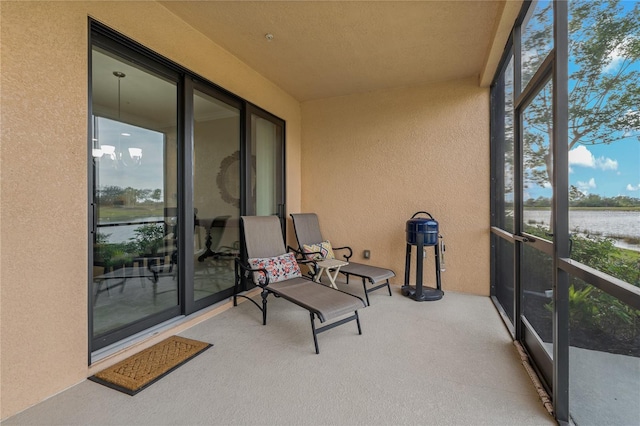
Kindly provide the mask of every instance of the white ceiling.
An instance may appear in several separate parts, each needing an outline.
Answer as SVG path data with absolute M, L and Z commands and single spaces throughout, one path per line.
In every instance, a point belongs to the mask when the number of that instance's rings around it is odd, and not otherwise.
M 409 86 L 480 76 L 485 68 L 491 51 L 502 50 L 505 41 L 493 39 L 505 24 L 500 22 L 507 0 L 450 1 L 160 1 L 162 5 L 300 101 L 338 96 L 387 88 Z M 267 33 L 273 34 L 273 41 L 267 41 L 265 37 Z

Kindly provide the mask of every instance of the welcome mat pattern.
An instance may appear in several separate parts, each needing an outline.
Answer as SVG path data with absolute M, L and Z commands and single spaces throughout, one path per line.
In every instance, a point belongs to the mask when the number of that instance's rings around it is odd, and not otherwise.
M 212 344 L 177 336 L 173 336 L 152 346 L 90 377 L 88 379 L 131 395 L 134 395 L 196 356 L 208 349 Z

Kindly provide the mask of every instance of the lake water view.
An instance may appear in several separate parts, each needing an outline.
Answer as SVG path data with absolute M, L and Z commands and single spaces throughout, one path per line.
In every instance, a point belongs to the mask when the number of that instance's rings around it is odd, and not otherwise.
M 134 231 L 142 225 L 117 225 L 118 222 L 110 222 L 106 221 L 99 225 L 98 226 L 98 232 L 108 237 L 107 240 L 110 243 L 120 243 L 129 242 L 135 235 Z M 140 218 L 127 220 L 125 223 L 132 222 L 144 222 L 142 223 L 154 222 L 160 225 L 164 224 L 165 218 L 161 216 L 154 216 L 152 217 L 142 217 Z
M 621 248 L 625 248 L 640 251 L 640 244 L 630 244 L 616 238 L 622 236 L 640 238 L 640 211 L 598 210 L 569 210 L 569 224 L 571 232 L 596 235 L 604 237 L 610 237 L 616 240 L 615 245 Z M 549 226 L 550 220 L 550 210 L 524 210 L 524 224 Z

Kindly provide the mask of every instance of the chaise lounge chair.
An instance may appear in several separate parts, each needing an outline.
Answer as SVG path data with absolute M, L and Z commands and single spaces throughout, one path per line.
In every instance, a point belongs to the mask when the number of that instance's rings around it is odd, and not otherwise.
M 246 298 L 263 311 L 263 325 L 266 325 L 267 313 L 267 298 L 270 293 L 285 299 L 309 311 L 316 354 L 319 353 L 317 334 L 343 324 L 355 320 L 358 328 L 358 334 L 362 334 L 357 310 L 367 306 L 361 298 L 326 286 L 303 277 L 294 254 L 285 249 L 279 218 L 275 216 L 242 216 L 241 222 L 247 259 L 247 265 L 236 257 L 235 264 L 235 282 L 233 298 L 234 306 L 237 306 L 237 296 Z M 242 277 L 250 279 L 262 289 L 262 306 L 252 299 L 239 293 Z M 322 322 L 336 320 L 316 329 L 315 321 L 316 317 Z
M 390 296 L 392 295 L 389 282 L 389 278 L 396 277 L 392 270 L 348 261 L 353 254 L 351 247 L 343 247 L 331 248 L 329 242 L 328 249 L 324 248 L 322 255 L 331 252 L 330 257 L 333 251 L 347 250 L 348 254 L 342 255 L 349 264 L 341 267 L 339 272 L 345 274 L 349 284 L 349 276 L 353 275 L 361 278 L 366 299 L 367 305 L 370 305 L 368 294 L 378 289 L 386 287 Z M 315 213 L 299 213 L 297 214 L 291 214 L 298 243 L 300 253 L 308 255 L 316 252 L 310 249 L 305 250 L 305 245 L 310 248 L 317 247 L 323 248 L 323 243 L 327 247 L 327 242 L 322 237 L 320 230 L 318 218 Z M 367 280 L 373 287 L 367 289 Z

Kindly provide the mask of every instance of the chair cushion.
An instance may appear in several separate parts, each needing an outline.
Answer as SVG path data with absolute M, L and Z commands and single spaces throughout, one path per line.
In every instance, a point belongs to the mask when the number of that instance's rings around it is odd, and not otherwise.
M 318 243 L 309 245 L 303 244 L 303 252 L 308 253 L 306 256 L 310 260 L 323 258 L 324 259 L 335 259 L 335 257 L 331 244 L 328 240 Z
M 298 277 L 301 277 L 301 271 L 293 253 L 287 253 L 279 256 L 267 258 L 251 258 L 247 260 L 252 269 L 263 269 L 267 270 L 269 278 L 269 284 L 287 280 Z M 254 272 L 253 275 L 254 282 L 257 284 L 263 284 L 266 282 L 264 273 L 260 272 Z

